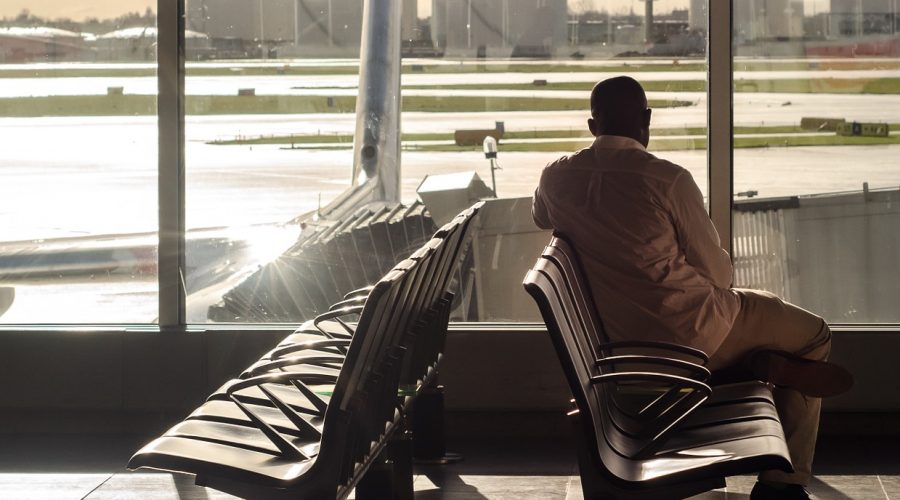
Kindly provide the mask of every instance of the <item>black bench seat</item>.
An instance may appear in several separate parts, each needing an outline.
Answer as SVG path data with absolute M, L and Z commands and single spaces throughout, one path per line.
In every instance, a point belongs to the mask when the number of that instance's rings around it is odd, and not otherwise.
M 393 268 L 374 285 L 345 298 L 315 320 L 308 322 L 233 380 L 226 382 L 199 408 L 135 454 L 127 466 L 132 469 L 144 467 L 196 474 L 198 484 L 211 486 L 236 495 L 257 498 L 345 498 L 358 483 L 357 498 L 383 498 L 399 487 L 410 497 L 412 491 L 411 456 L 403 459 L 403 450 L 411 450 L 406 415 L 417 395 L 434 379 L 442 354 L 452 296 L 447 290 L 454 272 L 468 246 L 468 229 L 481 204 L 477 204 L 440 229 L 428 243 Z M 363 481 L 371 467 L 380 473 L 387 466 L 392 468 L 390 491 L 377 488 L 382 479 Z
M 711 387 L 706 354 L 691 348 L 660 342 L 632 341 L 611 341 L 605 333 L 575 251 L 561 235 L 555 234 L 531 271 L 525 277 L 524 286 L 538 304 L 574 397 L 575 409 L 571 414 L 578 445 L 580 475 L 585 499 L 635 499 L 682 498 L 723 486 L 725 476 L 771 469 L 792 471 L 790 458 L 770 387 L 759 380 Z
M 206 402 L 189 415 L 185 421 L 196 420 L 219 422 L 248 426 L 255 426 L 251 419 L 232 402 L 211 400 Z M 303 436 L 307 433 L 300 430 L 279 410 L 273 407 L 256 405 L 252 410 L 268 424 L 282 433 L 298 436 Z M 322 418 L 320 414 L 311 408 L 304 412 L 302 408 L 296 408 L 311 425 L 321 432 L 322 428 Z

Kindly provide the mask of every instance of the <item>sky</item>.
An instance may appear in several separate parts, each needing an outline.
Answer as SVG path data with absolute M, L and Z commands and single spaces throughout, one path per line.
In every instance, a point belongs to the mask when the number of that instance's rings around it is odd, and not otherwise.
M 32 13 L 41 17 L 58 18 L 65 17 L 80 21 L 88 17 L 111 18 L 130 12 L 143 12 L 149 6 L 156 10 L 156 0 L 1 0 L 0 5 L 0 17 L 13 17 L 26 8 Z M 608 8 L 612 13 L 627 13 L 632 9 L 637 13 L 643 12 L 643 0 L 569 0 L 569 7 L 575 11 L 586 10 L 603 10 Z M 689 0 L 655 0 L 655 11 L 659 13 L 669 12 L 674 8 L 686 8 L 689 4 Z M 827 11 L 831 0 L 804 0 L 806 14 Z M 428 17 L 431 9 L 431 0 L 419 0 L 419 17 Z M 510 4 L 523 0 L 510 0 Z
M 69 18 L 77 21 L 81 21 L 88 17 L 111 18 L 130 12 L 136 12 L 143 13 L 149 5 L 156 11 L 156 0 L 30 0 L 0 0 L 0 17 L 14 17 L 24 9 L 28 9 L 34 15 L 47 18 Z

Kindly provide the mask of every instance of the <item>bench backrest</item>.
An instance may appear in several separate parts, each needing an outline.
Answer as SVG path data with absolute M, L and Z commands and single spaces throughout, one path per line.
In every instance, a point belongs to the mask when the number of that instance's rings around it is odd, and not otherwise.
M 597 453 L 601 456 L 636 457 L 651 447 L 660 436 L 660 432 L 644 432 L 654 429 L 654 422 L 642 421 L 629 410 L 620 390 L 624 387 L 616 382 L 617 373 L 614 365 L 604 365 L 601 360 L 610 359 L 612 354 L 604 347 L 608 340 L 604 333 L 587 284 L 574 250 L 562 237 L 555 235 L 533 268 L 525 277 L 524 286 L 536 301 L 547 326 L 579 410 L 584 431 L 596 445 Z M 631 390 L 638 386 L 649 390 L 659 386 L 653 379 L 656 374 L 630 372 L 626 389 Z M 608 464 L 618 464 L 620 460 L 610 460 Z M 615 477 L 617 471 L 608 471 Z
M 439 314 L 439 301 L 445 300 L 449 278 L 473 219 L 482 204 L 477 204 L 440 229 L 430 241 L 376 283 L 369 295 L 349 347 L 325 415 L 325 426 L 321 449 L 327 453 L 331 441 L 348 441 L 345 447 L 349 452 L 343 474 L 345 478 L 352 474 L 353 463 L 362 461 L 370 450 L 371 443 L 379 440 L 398 409 L 397 392 L 402 382 L 414 383 L 426 375 L 420 372 L 437 363 L 446 328 L 427 329 L 417 328 L 427 321 L 429 315 Z M 332 421 L 347 420 L 348 426 L 330 425 Z
M 317 317 L 313 324 L 322 334 L 321 340 L 299 340 L 296 357 L 273 358 L 240 378 L 229 381 L 211 396 L 202 416 L 190 417 L 137 452 L 129 463 L 129 468 L 148 467 L 194 473 L 208 485 L 244 496 L 269 495 L 312 498 L 345 497 L 385 445 L 391 434 L 400 427 L 401 417 L 414 396 L 434 374 L 443 346 L 452 295 L 447 290 L 480 203 L 442 227 L 428 243 L 401 262 L 373 285 L 361 307 L 349 302 Z M 346 335 L 328 331 L 317 324 L 331 319 L 346 331 Z M 359 312 L 355 328 L 339 318 Z M 331 391 L 330 399 L 322 391 Z
M 548 247 L 531 270 L 525 275 L 524 284 L 527 291 L 535 300 L 540 310 L 555 348 L 587 432 L 598 445 L 603 445 L 604 433 L 601 424 L 604 419 L 603 410 L 603 395 L 598 393 L 604 389 L 595 387 L 591 383 L 591 378 L 599 373 L 595 366 L 596 358 L 590 335 L 576 317 L 575 306 L 558 264 L 547 255 L 553 251 Z

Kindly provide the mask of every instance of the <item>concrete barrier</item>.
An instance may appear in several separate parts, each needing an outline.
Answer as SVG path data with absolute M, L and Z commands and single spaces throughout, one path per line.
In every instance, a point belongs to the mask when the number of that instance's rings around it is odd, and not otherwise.
M 846 123 L 846 120 L 842 118 L 829 118 L 807 117 L 802 117 L 800 124 L 801 129 L 805 130 L 828 131 L 837 131 L 839 125 Z
M 889 125 L 886 123 L 866 123 L 852 122 L 839 124 L 837 128 L 837 134 L 843 136 L 856 136 L 879 137 L 889 137 Z
M 481 146 L 485 138 L 489 136 L 493 137 L 499 142 L 503 138 L 505 130 L 504 122 L 496 122 L 494 129 L 463 129 L 454 131 L 454 138 L 456 146 Z

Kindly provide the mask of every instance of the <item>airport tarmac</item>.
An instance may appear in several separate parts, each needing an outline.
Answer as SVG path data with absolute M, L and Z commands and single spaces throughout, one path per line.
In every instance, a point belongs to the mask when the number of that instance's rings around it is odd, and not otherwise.
M 54 139 L 48 144 L 34 142 L 35 130 L 23 127 L 4 128 L 0 119 L 0 132 L 13 144 L 33 144 L 32 148 L 0 148 L 4 182 L 0 184 L 0 223 L 7 241 L 37 238 L 153 231 L 157 224 L 155 127 L 148 123 L 117 127 L 106 124 L 65 128 L 49 126 L 39 127 L 40 135 Z M 283 222 L 316 208 L 320 201 L 326 203 L 350 184 L 351 150 L 291 150 L 276 146 L 214 146 L 192 138 L 187 144 L 187 224 L 191 228 Z M 756 190 L 764 197 L 857 190 L 867 181 L 871 188 L 900 186 L 899 146 L 834 146 L 748 149 L 735 150 L 735 191 Z M 479 151 L 457 153 L 404 151 L 402 159 L 404 199 L 411 200 L 424 175 L 475 170 L 487 181 L 490 177 L 487 162 Z M 503 170 L 497 172 L 498 191 L 505 197 L 531 194 L 543 166 L 561 153 L 503 153 L 502 144 L 499 160 Z M 665 151 L 659 155 L 687 167 L 705 191 L 706 153 L 702 151 Z M 72 151 L 90 152 L 73 156 Z
M 157 228 L 157 124 L 154 116 L 129 117 L 66 117 L 0 118 L 0 179 L 0 223 L 5 241 L 148 232 Z M 291 150 L 276 146 L 214 146 L 207 141 L 269 135 L 354 133 L 355 115 L 343 114 L 187 116 L 186 120 L 187 222 L 188 229 L 286 222 L 327 202 L 350 185 L 351 150 Z M 860 190 L 866 181 L 871 189 L 900 187 L 900 146 L 832 146 L 734 150 L 734 192 L 757 190 L 760 198 Z M 156 317 L 156 283 L 145 279 L 104 277 L 89 283 L 42 282 L 17 286 L 17 299 L 2 322 L 31 322 L 38 314 L 48 322 L 147 322 Z M 852 120 L 900 123 L 900 95 L 740 93 L 734 94 L 735 125 L 797 125 L 804 116 L 840 117 Z M 415 112 L 402 115 L 404 133 L 446 133 L 465 128 L 493 128 L 495 121 L 503 121 L 507 130 L 582 130 L 587 112 L 433 113 Z M 333 92 L 320 87 L 345 87 L 338 92 L 355 93 L 355 75 L 317 77 L 189 77 L 188 93 L 236 94 L 238 88 L 255 87 L 258 93 Z M 133 78 L 86 78 L 0 79 L 0 96 L 105 94 L 108 86 L 124 86 L 127 93 L 155 93 L 155 77 Z M 403 152 L 403 199 L 410 201 L 424 175 L 474 170 L 489 183 L 488 164 L 480 152 Z M 497 185 L 500 196 L 529 196 L 533 191 L 543 166 L 561 153 L 505 153 L 501 144 Z M 688 99 L 692 106 L 653 110 L 654 127 L 698 127 L 707 124 L 706 94 L 651 92 L 650 99 Z M 610 73 L 498 73 L 483 81 L 523 84 L 544 76 L 550 81 L 594 81 Z M 665 151 L 659 155 L 688 168 L 706 193 L 706 151 Z M 862 78 L 855 72 L 810 71 L 799 72 L 765 72 L 737 73 L 734 78 L 822 78 L 837 74 L 845 78 Z M 469 83 L 472 75 L 405 75 L 407 84 Z M 491 91 L 489 95 L 587 97 L 585 92 L 536 92 L 526 91 Z M 706 78 L 702 72 L 635 73 L 643 79 Z M 877 70 L 862 72 L 872 78 L 900 77 L 900 71 Z M 448 90 L 408 90 L 404 95 L 450 95 Z M 291 85 L 321 88 L 291 90 Z M 468 91 L 451 91 L 455 95 L 472 94 Z
M 188 145 L 189 170 L 187 178 L 188 227 L 202 227 L 284 222 L 315 208 L 321 191 L 323 203 L 349 185 L 350 151 L 289 151 L 274 146 L 236 147 L 209 146 L 201 143 Z M 156 225 L 155 151 L 138 150 L 130 157 L 141 162 L 123 166 L 122 157 L 98 155 L 87 170 L 77 164 L 52 166 L 67 172 L 60 177 L 49 174 L 45 163 L 42 168 L 20 168 L 11 181 L 0 183 L 0 225 L 9 239 L 138 232 Z M 899 146 L 837 146 L 826 148 L 793 147 L 735 150 L 735 192 L 757 190 L 760 197 L 783 196 L 859 190 L 866 181 L 871 189 L 900 187 Z M 16 302 L 0 320 L 6 323 L 28 323 L 38 316 L 48 323 L 140 323 L 156 318 L 157 282 L 138 276 L 97 275 L 86 281 L 46 280 L 30 283 L 16 283 Z M 482 153 L 407 152 L 403 153 L 403 198 L 408 201 L 415 197 L 415 189 L 426 174 L 475 170 L 489 184 L 490 174 Z M 528 196 L 533 192 L 544 164 L 558 157 L 559 153 L 503 153 L 501 149 L 497 186 L 500 196 Z M 688 168 L 705 193 L 706 189 L 706 151 L 671 151 L 661 156 Z M 187 304 L 191 322 L 205 322 L 206 297 L 202 304 Z

